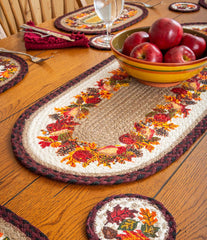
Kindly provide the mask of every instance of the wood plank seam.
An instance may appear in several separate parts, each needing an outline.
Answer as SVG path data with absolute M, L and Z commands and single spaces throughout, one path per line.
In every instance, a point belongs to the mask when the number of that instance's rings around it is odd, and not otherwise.
M 14 199 L 18 196 L 25 190 L 38 180 L 41 176 L 36 177 L 32 182 L 31 182 L 25 186 L 22 190 L 17 193 L 11 198 L 6 202 L 2 205 L 5 206 Z
M 168 183 L 180 168 L 188 158 L 195 149 L 199 144 L 205 137 L 207 134 L 207 132 L 203 134 L 200 138 L 195 144 L 193 147 L 184 159 L 180 164 L 174 171 L 170 176 L 161 187 L 158 191 L 153 197 L 155 199 L 159 194 L 162 190 Z

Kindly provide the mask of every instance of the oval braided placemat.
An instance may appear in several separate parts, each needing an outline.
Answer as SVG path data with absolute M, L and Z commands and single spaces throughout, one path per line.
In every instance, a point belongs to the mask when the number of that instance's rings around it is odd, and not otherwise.
M 10 53 L 6 53 L 0 52 L 0 93 L 1 93 L 16 85 L 16 84 L 22 80 L 27 73 L 28 71 L 28 66 L 25 60 L 20 57 Z
M 94 8 L 93 4 L 89 6 L 85 7 L 72 12 L 66 14 L 57 18 L 54 23 L 54 24 L 56 28 L 66 32 L 81 32 L 87 34 L 104 34 L 106 31 L 105 25 L 101 22 L 97 22 Z M 148 14 L 148 10 L 142 6 L 135 4 L 126 2 L 125 5 L 125 9 L 120 17 L 114 23 L 111 30 L 113 32 L 119 31 L 132 25 L 140 21 L 145 18 Z M 93 20 L 94 17 L 94 22 Z

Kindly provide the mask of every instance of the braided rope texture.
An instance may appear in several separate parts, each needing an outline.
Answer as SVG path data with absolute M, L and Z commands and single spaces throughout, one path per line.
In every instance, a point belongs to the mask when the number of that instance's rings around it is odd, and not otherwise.
M 199 3 L 202 7 L 207 8 L 207 1 L 205 0 L 199 0 Z
M 24 60 L 18 56 L 15 55 L 10 53 L 0 53 L 0 58 L 1 56 L 5 56 L 7 57 L 15 60 L 20 64 L 20 68 L 18 73 L 17 76 L 16 76 L 12 79 L 1 86 L 0 87 L 0 93 L 2 93 L 14 86 L 23 79 L 26 74 L 27 74 L 28 70 L 28 65 L 25 60 Z
M 104 29 L 105 30 L 101 30 L 97 27 L 96 29 L 91 29 L 89 28 L 85 29 L 81 28 L 81 30 L 65 26 L 62 24 L 62 20 L 65 18 L 70 17 L 70 15 L 74 15 L 76 12 L 77 14 L 80 12 L 80 9 L 79 9 L 72 12 L 66 14 L 57 18 L 54 23 L 54 24 L 56 28 L 66 32 L 81 32 L 93 35 L 94 34 L 103 34 L 107 31 Z M 116 26 L 112 27 L 111 31 L 114 32 L 122 30 L 142 20 L 148 16 L 148 11 L 145 7 L 131 3 L 125 3 L 129 6 L 131 5 L 136 7 L 142 11 L 141 15 L 140 12 L 134 18 L 124 22 L 118 26 Z M 86 10 L 93 8 L 93 5 L 88 6 L 83 8 L 81 8 L 81 11 Z
M 146 208 L 148 204 L 156 206 L 162 213 L 166 220 L 169 228 L 168 235 L 165 240 L 174 240 L 176 237 L 176 223 L 173 217 L 170 212 L 166 209 L 162 203 L 152 198 L 137 194 L 122 194 L 118 195 L 114 195 L 106 198 L 98 203 L 90 212 L 87 218 L 86 225 L 86 230 L 88 238 L 92 240 L 99 240 L 99 238 L 95 232 L 95 227 L 94 222 L 98 211 L 107 203 L 109 207 L 110 206 L 110 202 L 115 199 L 129 198 L 134 199 L 147 200 L 146 206 Z
M 14 213 L 10 210 L 5 207 L 0 205 L 0 218 L 2 218 L 5 222 L 10 223 L 9 233 L 10 232 L 15 232 L 15 228 L 12 228 L 12 225 L 17 228 L 23 233 L 25 233 L 22 235 L 26 235 L 29 239 L 34 240 L 48 240 L 48 239 L 45 234 L 44 234 L 38 229 L 32 225 L 27 221 Z M 4 226 L 1 225 L 1 229 L 4 229 Z
M 110 176 L 99 176 L 95 177 L 83 176 L 79 176 L 74 174 L 70 174 L 51 169 L 44 166 L 40 164 L 33 160 L 31 156 L 26 152 L 22 142 L 22 135 L 25 123 L 35 111 L 48 102 L 52 99 L 56 97 L 64 91 L 82 80 L 82 79 L 98 70 L 106 64 L 114 60 L 114 56 L 112 56 L 88 70 L 74 79 L 70 81 L 60 88 L 46 96 L 25 111 L 19 118 L 15 124 L 12 131 L 11 138 L 12 145 L 13 151 L 16 157 L 20 162 L 22 164 L 31 171 L 54 180 L 73 183 L 75 184 L 96 185 L 103 185 L 122 184 L 120 183 L 135 181 L 146 178 L 166 168 L 182 156 L 201 135 L 206 131 L 207 127 L 207 116 L 204 117 L 186 137 L 169 152 L 164 156 L 157 161 L 143 168 L 136 171 L 120 175 Z

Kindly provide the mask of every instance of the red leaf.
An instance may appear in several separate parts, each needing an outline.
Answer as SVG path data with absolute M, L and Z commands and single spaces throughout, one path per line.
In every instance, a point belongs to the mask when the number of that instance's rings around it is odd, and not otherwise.
M 134 213 L 138 213 L 138 211 L 134 210 L 129 210 L 128 208 L 124 208 L 123 211 L 119 205 L 118 204 L 115 208 L 114 206 L 114 210 L 113 212 L 107 211 L 107 218 L 108 222 L 112 222 L 110 223 L 116 222 L 118 224 L 124 220 L 124 219 L 129 218 L 133 218 L 135 216 Z
M 51 142 L 40 141 L 39 143 L 42 148 L 44 148 L 50 146 Z

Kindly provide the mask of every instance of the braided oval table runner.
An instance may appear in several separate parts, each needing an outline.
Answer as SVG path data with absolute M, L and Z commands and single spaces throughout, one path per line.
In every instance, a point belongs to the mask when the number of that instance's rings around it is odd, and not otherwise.
M 167 167 L 179 158 L 205 131 L 207 127 L 207 71 L 203 71 L 198 75 L 182 83 L 178 86 L 169 88 L 155 88 L 140 84 L 137 80 L 130 77 L 121 69 L 116 59 L 112 56 L 95 66 L 44 98 L 25 111 L 18 119 L 13 129 L 11 139 L 14 153 L 19 161 L 33 172 L 56 180 L 81 184 L 115 184 L 143 179 Z
M 0 52 L 0 93 L 1 93 L 7 90 L 15 85 L 22 80 L 27 73 L 28 71 L 28 66 L 25 60 L 24 60 L 18 56 L 15 55 L 10 53 L 6 53 Z
M 176 225 L 175 221 L 173 217 L 169 212 L 163 205 L 163 204 L 156 200 L 148 197 L 136 194 L 122 194 L 108 197 L 98 203 L 90 212 L 87 219 L 86 224 L 86 230 L 88 238 L 92 240 L 96 240 L 103 239 L 101 240 L 114 239 L 125 240 L 129 239 L 156 240 L 174 240 L 176 237 Z
M 59 17 L 55 20 L 54 24 L 56 28 L 62 30 L 66 32 L 81 32 L 87 34 L 103 34 L 107 31 L 105 25 L 101 19 L 96 15 L 93 4 L 89 6 L 85 7 Z M 113 32 L 121 30 L 134 24 L 140 21 L 145 18 L 148 14 L 148 10 L 144 7 L 136 4 L 126 2 L 124 6 L 124 9 L 122 14 L 113 24 L 111 31 Z
M 39 230 L 35 227 L 33 226 L 27 221 L 17 215 L 10 210 L 5 207 L 0 205 L 0 240 L 38 240 L 48 240 L 48 238 Z

